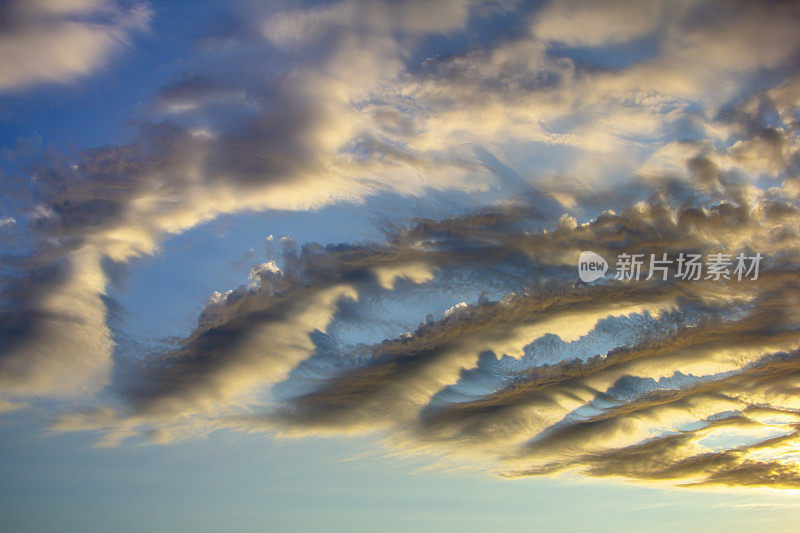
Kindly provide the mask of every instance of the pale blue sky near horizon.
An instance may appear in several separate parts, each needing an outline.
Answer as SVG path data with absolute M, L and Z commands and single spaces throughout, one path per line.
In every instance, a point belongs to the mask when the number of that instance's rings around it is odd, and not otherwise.
M 800 505 L 795 495 L 767 489 L 724 491 L 647 487 L 605 479 L 589 480 L 567 475 L 553 478 L 500 479 L 469 468 L 436 465 L 424 457 L 396 457 L 373 438 L 274 439 L 262 434 L 215 432 L 203 438 L 166 445 L 129 443 L 119 447 L 95 448 L 96 438 L 90 434 L 50 434 L 26 413 L 8 416 L 0 427 L 0 530 L 9 531 L 263 531 L 514 531 L 612 532 L 642 529 L 650 531 L 719 531 L 719 523 L 726 523 L 725 530 L 733 533 L 755 531 L 794 532 Z

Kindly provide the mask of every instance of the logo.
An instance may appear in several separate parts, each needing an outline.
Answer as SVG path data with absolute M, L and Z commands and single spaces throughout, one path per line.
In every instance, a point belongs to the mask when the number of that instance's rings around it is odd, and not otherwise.
M 592 251 L 584 251 L 579 255 L 578 268 L 578 274 L 581 280 L 587 283 L 594 281 L 604 276 L 604 275 L 608 269 L 608 264 L 604 258 Z

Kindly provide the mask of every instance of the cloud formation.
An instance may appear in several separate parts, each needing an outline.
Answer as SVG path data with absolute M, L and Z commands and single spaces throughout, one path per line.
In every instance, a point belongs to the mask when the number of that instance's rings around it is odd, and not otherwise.
M 700 191 L 687 203 L 684 190 L 666 190 L 618 214 L 605 213 L 585 225 L 562 223 L 530 233 L 537 208 L 519 204 L 473 216 L 420 222 L 391 236 L 385 244 L 296 248 L 287 242 L 281 268 L 258 269 L 259 283 L 214 298 L 201 316 L 197 330 L 176 350 L 153 359 L 119 390 L 126 406 L 120 411 L 98 410 L 63 417 L 56 429 L 99 429 L 108 444 L 143 433 L 164 441 L 222 427 L 300 435 L 383 431 L 393 446 L 492 462 L 504 476 L 539 475 L 574 469 L 592 475 L 703 484 L 797 487 L 796 454 L 788 451 L 797 435 L 798 414 L 793 395 L 798 349 L 798 286 L 795 278 L 797 233 L 760 234 L 768 225 L 763 205 L 732 204 L 736 186 L 723 188 L 724 199 L 700 209 L 710 198 Z M 587 243 L 601 244 L 606 257 L 623 251 L 672 250 L 763 250 L 772 259 L 756 280 L 579 283 L 575 274 L 575 259 Z M 415 329 L 375 343 L 347 343 L 341 333 L 353 322 L 368 332 L 376 320 L 368 318 L 384 299 L 400 299 L 417 289 L 446 294 L 455 282 L 466 295 L 490 281 L 500 287 L 498 300 L 484 293 L 425 318 Z M 387 283 L 379 274 L 389 263 L 396 278 Z M 797 200 L 789 195 L 780 205 L 787 208 Z
M 341 3 L 305 9 L 269 10 L 251 5 L 232 14 L 236 27 L 208 35 L 184 73 L 156 94 L 133 144 L 92 149 L 78 157 L 40 161 L 36 187 L 14 189 L 15 203 L 27 207 L 26 217 L 2 217 L 31 243 L 2 258 L 8 266 L 0 291 L 0 391 L 12 401 L 106 391 L 113 399 L 61 415 L 53 429 L 98 431 L 106 445 L 143 437 L 163 443 L 222 428 L 290 435 L 382 433 L 390 446 L 478 463 L 509 477 L 577 470 L 587 475 L 684 484 L 798 488 L 799 405 L 797 401 L 799 196 L 797 120 L 800 95 L 798 9 L 789 3 L 680 2 L 663 4 L 554 2 L 537 9 L 501 3 Z M 338 202 L 365 203 L 383 195 L 422 197 L 442 191 L 480 199 L 480 208 L 467 214 L 411 220 L 389 230 L 383 242 L 329 245 L 282 240 L 282 251 L 255 263 L 246 286 L 212 295 L 192 333 L 169 352 L 115 359 L 107 308 L 108 265 L 155 253 L 164 239 L 227 213 L 269 210 L 308 210 Z M 583 249 L 611 258 L 621 253 L 761 253 L 765 258 L 758 280 L 578 281 L 574 266 Z M 526 22 L 516 31 L 461 45 L 465 34 L 511 14 Z M 609 47 L 625 47 L 626 65 L 602 63 Z M 435 39 L 445 40 L 455 53 L 435 51 Z M 634 9 L 638 25 L 617 24 Z M 648 41 L 648 55 L 633 54 Z

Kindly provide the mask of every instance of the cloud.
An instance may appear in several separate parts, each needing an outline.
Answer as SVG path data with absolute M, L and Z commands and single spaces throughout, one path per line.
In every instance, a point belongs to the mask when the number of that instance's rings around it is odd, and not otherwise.
M 3 400 L 4 401 L 0 401 L 0 413 L 6 413 L 28 407 L 28 405 L 24 403 L 16 403 Z
M 133 33 L 148 29 L 151 13 L 146 4 L 135 4 L 126 9 L 101 0 L 82 0 L 63 2 L 44 0 L 4 2 L 0 8 L 2 31 L 0 35 L 0 91 L 18 90 L 41 82 L 66 83 L 78 77 L 92 73 L 105 64 L 116 50 L 127 45 Z
M 392 36 L 364 35 L 364 42 L 344 42 L 322 67 L 304 64 L 284 79 L 262 78 L 241 58 L 265 48 L 264 38 L 243 31 L 228 50 L 212 48 L 198 62 L 213 65 L 204 75 L 189 73 L 161 91 L 152 106 L 153 117 L 142 123 L 137 139 L 128 146 L 111 146 L 87 151 L 76 161 L 56 160 L 40 163 L 37 193 L 27 201 L 33 204 L 30 229 L 37 251 L 13 259 L 18 263 L 4 289 L 10 303 L 2 311 L 7 323 L 6 336 L 12 338 L 0 357 L 1 383 L 11 393 L 71 395 L 95 392 L 109 384 L 112 342 L 105 318 L 103 297 L 108 281 L 101 265 L 104 258 L 119 262 L 155 252 L 164 236 L 178 233 L 226 213 L 270 209 L 307 210 L 342 201 L 356 202 L 388 190 L 412 196 L 428 188 L 480 188 L 481 168 L 453 154 L 413 153 L 378 142 L 375 150 L 362 156 L 360 141 L 370 139 L 368 117 L 351 101 L 365 90 L 394 78 L 400 65 L 398 44 Z M 37 277 L 42 271 L 60 273 L 42 281 Z M 357 56 L 370 65 L 354 65 L 349 60 Z M 235 62 L 221 58 L 233 49 Z
M 594 2 L 587 1 L 554 1 L 549 3 L 536 14 L 532 30 L 535 36 L 546 41 L 555 41 L 574 46 L 596 46 L 624 42 L 645 36 L 657 30 L 665 9 L 664 3 L 659 1 L 646 3 L 622 1 Z M 673 12 L 681 10 L 685 7 L 680 2 L 671 6 Z
M 378 2 L 369 8 L 346 2 L 300 10 L 256 7 L 232 11 L 235 29 L 208 37 L 180 76 L 159 90 L 138 123 L 138 135 L 129 145 L 99 147 L 76 156 L 41 157 L 32 168 L 37 186 L 14 191 L 14 220 L 26 243 L 5 254 L 0 299 L 0 388 L 11 399 L 83 394 L 91 410 L 69 410 L 52 426 L 56 431 L 96 430 L 106 446 L 137 438 L 164 443 L 222 428 L 290 435 L 378 432 L 401 451 L 427 451 L 491 468 L 503 476 L 543 475 L 574 469 L 588 475 L 695 485 L 796 486 L 798 288 L 797 281 L 800 209 L 796 124 L 798 97 L 796 10 L 792 5 L 761 6 L 743 3 L 628 4 L 551 3 L 540 9 L 518 8 L 525 30 L 459 46 L 483 16 L 502 18 L 512 6 Z M 280 253 L 254 260 L 245 285 L 212 294 L 193 332 L 166 353 L 121 357 L 108 325 L 106 264 L 154 254 L 166 238 L 235 211 L 310 210 L 342 201 L 361 206 L 385 197 L 470 198 L 476 208 L 391 225 L 383 241 L 325 246 L 282 239 Z M 765 260 L 758 280 L 577 281 L 575 262 L 584 249 L 610 259 L 621 253 L 761 253 Z M 656 40 L 653 54 L 623 67 L 583 61 L 580 49 L 627 45 L 644 38 Z M 444 37 L 457 51 L 443 55 L 431 43 Z M 632 11 L 640 15 L 634 25 L 618 25 Z
M 290 48 L 322 38 L 333 29 L 350 29 L 355 28 L 366 33 L 385 35 L 396 31 L 408 34 L 450 33 L 465 27 L 469 16 L 470 5 L 475 3 L 468 0 L 449 0 L 433 4 L 423 1 L 414 0 L 403 2 L 378 1 L 367 5 L 356 2 L 341 2 L 328 7 L 280 12 L 268 17 L 263 26 L 263 33 L 272 42 L 281 47 Z
M 391 236 L 385 244 L 321 247 L 307 244 L 296 257 L 291 246 L 280 270 L 261 269 L 262 284 L 243 287 L 209 304 L 196 331 L 174 352 L 151 360 L 120 393 L 127 399 L 124 410 L 66 415 L 55 428 L 100 431 L 108 443 L 131 437 L 185 438 L 213 427 L 294 435 L 341 434 L 381 431 L 400 450 L 428 450 L 464 461 L 489 462 L 503 476 L 541 475 L 574 469 L 589 475 L 689 484 L 795 487 L 798 479 L 791 458 L 781 449 L 796 436 L 796 400 L 790 400 L 797 364 L 798 288 L 790 268 L 778 262 L 766 265 L 758 280 L 726 283 L 661 281 L 578 283 L 573 262 L 585 244 L 601 245 L 606 256 L 622 250 L 750 249 L 740 232 L 758 231 L 767 215 L 757 206 L 747 206 L 745 230 L 727 220 L 729 199 L 699 210 L 711 198 L 699 189 L 690 205 L 679 189 L 651 195 L 650 202 L 579 225 L 559 225 L 530 233 L 526 224 L 536 208 L 517 205 L 480 215 L 420 222 Z M 485 287 L 489 279 L 506 287 L 497 300 L 487 297 L 430 315 L 412 331 L 372 344 L 351 344 L 340 337 L 341 324 L 354 318 L 362 329 L 370 328 L 369 308 L 382 298 L 399 298 L 421 284 L 428 293 L 442 291 L 455 282 L 464 292 L 473 284 Z M 777 256 L 795 245 L 783 235 L 772 240 L 762 235 L 759 248 Z M 746 447 L 728 445 L 715 432 L 722 426 L 736 429 L 751 441 Z M 401 280 L 389 284 L 377 274 L 388 261 Z M 736 196 L 736 186 L 712 192 Z M 432 275 L 415 277 L 421 263 Z M 722 440 L 715 450 L 706 444 L 712 437 Z

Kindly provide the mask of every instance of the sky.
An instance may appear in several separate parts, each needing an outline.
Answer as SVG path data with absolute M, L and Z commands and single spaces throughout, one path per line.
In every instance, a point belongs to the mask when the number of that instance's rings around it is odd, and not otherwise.
M 800 233 L 800 6 L 792 1 L 498 1 L 164 2 L 133 0 L 0 0 L 0 528 L 4 531 L 372 531 L 464 531 L 793 530 L 800 502 Z

